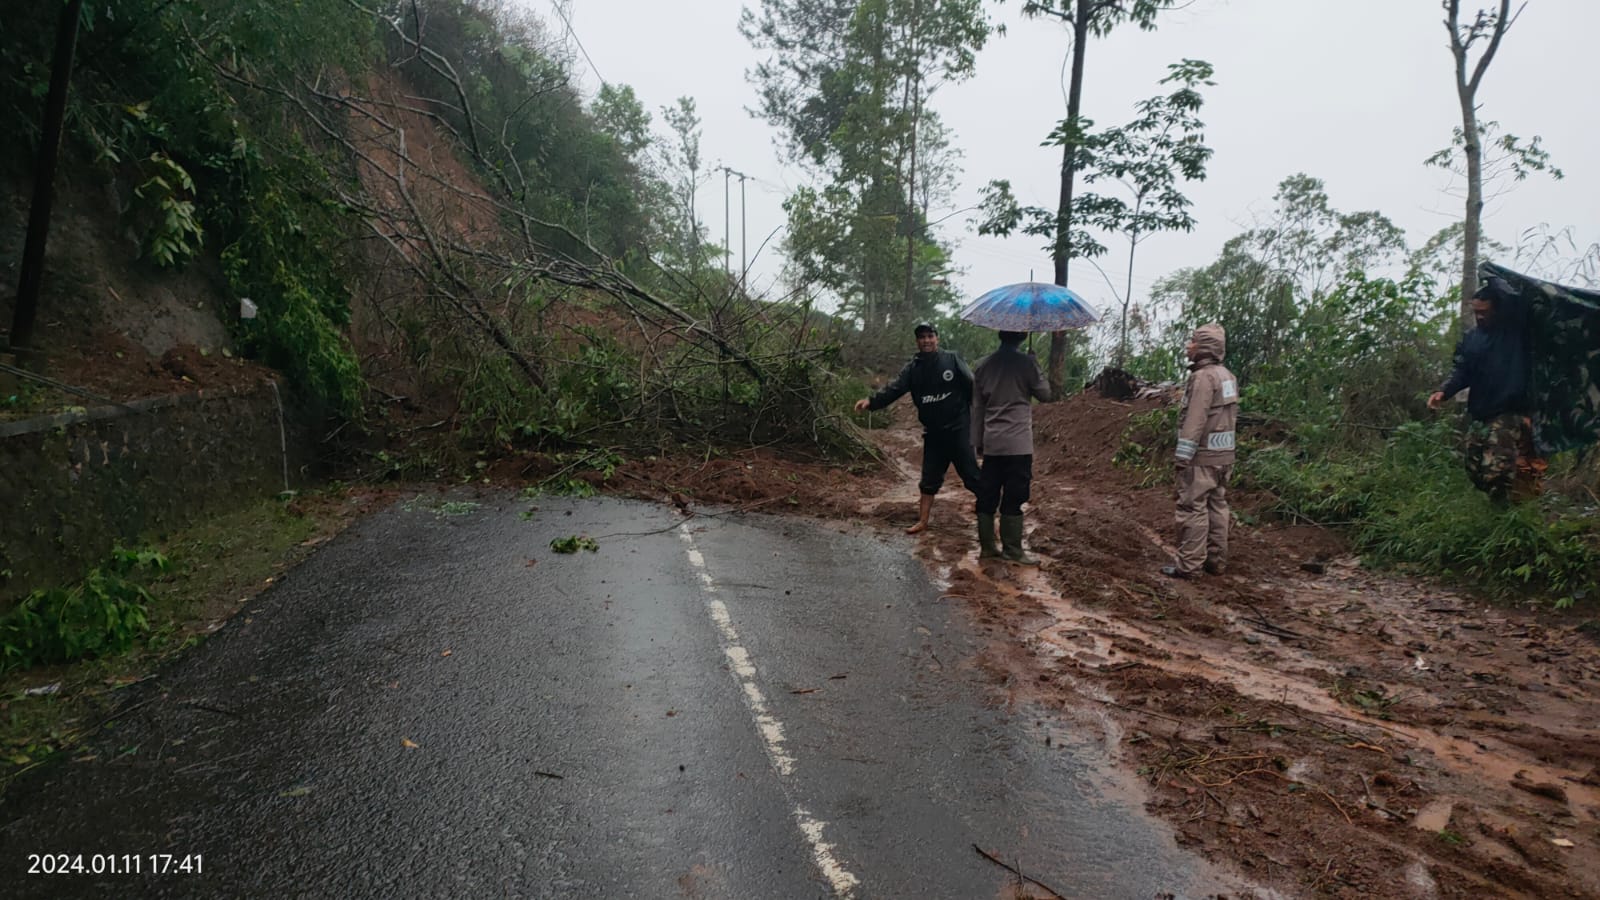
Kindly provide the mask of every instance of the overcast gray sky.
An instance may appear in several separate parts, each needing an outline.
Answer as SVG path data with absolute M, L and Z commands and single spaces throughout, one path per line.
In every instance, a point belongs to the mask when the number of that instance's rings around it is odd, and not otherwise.
M 1217 72 L 1202 115 L 1215 154 L 1206 181 L 1188 187 L 1199 224 L 1193 233 L 1153 236 L 1139 248 L 1135 301 L 1158 278 L 1180 267 L 1205 264 L 1258 213 L 1268 212 L 1277 181 L 1299 171 L 1325 180 L 1333 207 L 1344 212 L 1376 208 L 1406 230 L 1413 247 L 1461 215 L 1462 200 L 1445 192 L 1450 178 L 1422 161 L 1447 143 L 1460 118 L 1439 0 L 1196 0 L 1189 8 L 1166 15 L 1153 34 L 1125 29 L 1089 44 L 1083 114 L 1104 125 L 1125 121 L 1138 100 L 1158 93 L 1168 64 L 1186 57 L 1213 62 Z M 724 164 L 753 176 L 746 186 L 749 253 L 786 220 L 780 203 L 805 174 L 779 160 L 768 124 L 747 114 L 756 96 L 745 74 L 761 57 L 736 30 L 743 0 L 572 0 L 571 30 L 586 53 L 577 56 L 589 96 L 605 81 L 631 84 L 664 132 L 658 109 L 683 94 L 696 98 L 704 124 L 702 153 L 711 165 Z M 1531 226 L 1570 227 L 1579 251 L 1600 240 L 1600 121 L 1592 44 L 1600 30 L 1600 1 L 1530 0 L 1501 47 L 1480 91 L 1481 116 L 1520 136 L 1540 135 L 1566 180 L 1534 176 L 1490 204 L 1484 220 L 1488 235 L 1509 244 Z M 933 102 L 954 133 L 964 173 L 950 209 L 931 211 L 933 220 L 973 203 L 990 178 L 1009 178 L 1022 202 L 1054 207 L 1060 151 L 1038 145 L 1065 112 L 1064 65 L 1070 37 L 1058 23 L 1022 19 L 1016 0 L 991 7 L 991 17 L 1008 28 L 982 51 L 973 80 L 941 90 Z M 1033 237 L 981 238 L 969 230 L 965 213 L 947 219 L 941 233 L 956 245 L 957 285 L 968 298 L 1001 283 L 1050 278 L 1051 262 Z M 723 233 L 723 179 L 719 174 L 702 187 L 699 211 L 716 239 Z M 751 264 L 755 287 L 771 287 L 782 270 L 781 232 Z M 1104 308 L 1112 304 L 1106 282 L 1086 263 L 1075 263 L 1070 283 Z M 521 0 L 558 34 L 566 30 L 550 0 Z M 1125 269 L 1126 252 L 1108 240 L 1114 251 L 1099 262 L 1109 274 Z M 732 247 L 738 265 L 740 205 L 734 180 Z

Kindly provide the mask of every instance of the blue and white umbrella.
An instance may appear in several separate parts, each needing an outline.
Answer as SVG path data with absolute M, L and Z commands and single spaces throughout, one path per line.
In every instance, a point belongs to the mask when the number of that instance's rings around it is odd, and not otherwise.
M 1044 332 L 1087 327 L 1100 319 L 1100 313 L 1079 295 L 1065 287 L 1047 283 L 1025 282 L 997 288 L 984 294 L 964 308 L 959 315 L 962 320 L 1001 331 Z

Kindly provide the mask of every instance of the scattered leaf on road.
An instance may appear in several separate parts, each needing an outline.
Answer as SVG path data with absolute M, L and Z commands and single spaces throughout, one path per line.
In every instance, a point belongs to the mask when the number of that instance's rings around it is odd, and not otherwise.
M 1571 848 L 1575 846 L 1574 842 L 1565 838 L 1555 838 L 1550 840 L 1553 845 L 1564 848 Z
M 415 749 L 419 748 L 419 745 L 408 738 L 402 738 L 402 746 L 408 749 Z
M 814 688 L 806 688 L 800 689 L 791 690 L 790 693 L 799 695 L 802 694 L 808 694 L 817 692 L 820 689 Z
M 453 650 L 447 649 L 441 652 L 441 657 L 447 657 L 452 656 Z
M 572 535 L 567 537 L 554 539 L 550 542 L 550 548 L 557 553 L 568 554 L 573 554 L 581 550 L 587 550 L 591 552 L 597 552 L 599 546 L 595 540 L 585 535 Z
M 280 792 L 279 797 L 289 798 L 306 796 L 311 792 L 309 787 L 300 786 L 284 791 Z

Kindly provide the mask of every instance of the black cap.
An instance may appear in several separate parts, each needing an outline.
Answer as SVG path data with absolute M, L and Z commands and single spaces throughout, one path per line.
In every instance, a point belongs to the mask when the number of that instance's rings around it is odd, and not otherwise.
M 919 336 L 925 332 L 931 333 L 937 336 L 938 330 L 931 322 L 923 321 L 916 324 L 914 328 L 914 334 Z

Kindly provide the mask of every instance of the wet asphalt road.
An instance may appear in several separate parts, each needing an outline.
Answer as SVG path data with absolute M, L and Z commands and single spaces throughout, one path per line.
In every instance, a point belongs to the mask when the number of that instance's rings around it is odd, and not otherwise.
M 528 501 L 497 495 L 462 515 L 442 514 L 437 497 L 395 506 L 339 536 L 157 680 L 134 689 L 124 713 L 79 756 L 25 775 L 0 800 L 0 883 L 4 896 L 635 897 L 653 898 L 1004 897 L 1013 877 L 972 850 L 978 843 L 1071 897 L 1201 896 L 1230 887 L 1176 848 L 1168 831 L 1106 794 L 1105 759 L 1030 712 L 1006 712 L 969 664 L 977 644 L 958 604 L 941 600 L 903 540 L 770 517 L 682 517 L 673 509 L 602 499 Z M 144 855 L 144 875 L 27 875 L 33 853 Z M 149 854 L 201 855 L 202 872 L 150 874 Z M 557 556 L 548 542 L 580 532 L 597 537 L 599 552 Z

